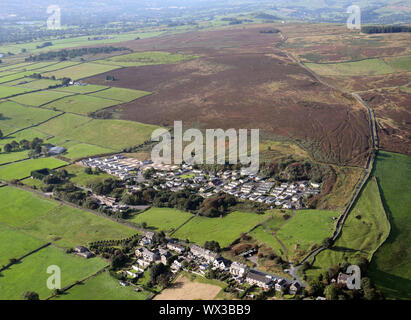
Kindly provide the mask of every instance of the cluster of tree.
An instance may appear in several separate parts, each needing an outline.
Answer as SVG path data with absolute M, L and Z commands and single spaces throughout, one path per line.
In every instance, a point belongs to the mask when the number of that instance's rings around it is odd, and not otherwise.
M 171 276 L 170 268 L 162 263 L 159 263 L 150 268 L 150 282 L 147 284 L 150 286 L 160 285 L 164 288 L 168 286 L 170 282 Z
M 31 141 L 24 139 L 19 142 L 18 142 L 14 140 L 11 142 L 4 145 L 3 150 L 5 153 L 27 150 L 32 150 L 29 154 L 30 157 L 34 157 L 42 153 L 42 148 L 43 140 L 36 137 Z M 0 139 L 1 139 L 3 135 L 0 130 Z
M 69 178 L 69 174 L 68 173 L 65 169 L 57 171 L 55 170 L 51 170 L 47 169 L 47 174 L 43 175 L 40 171 L 42 170 L 33 171 L 31 174 L 32 177 L 35 178 L 42 180 L 46 185 L 50 185 L 53 189 L 54 185 L 61 184 L 67 182 Z
M 122 189 L 117 191 L 121 191 L 121 195 L 123 193 L 123 189 L 122 188 L 123 184 L 121 181 L 110 178 L 103 181 L 104 182 L 99 182 L 92 185 L 91 186 L 92 192 L 98 195 L 102 195 L 107 196 L 112 195 L 113 192 L 118 189 Z
M 57 51 L 51 51 L 43 53 L 36 55 L 31 55 L 25 59 L 26 62 L 39 61 L 44 61 L 57 59 L 63 61 L 68 59 L 72 59 L 77 57 L 86 55 L 106 54 L 119 51 L 132 51 L 128 48 L 124 47 L 102 46 L 104 47 L 94 47 L 74 49 L 65 49 Z
M 221 250 L 220 244 L 216 241 L 212 240 L 213 241 L 206 241 L 204 245 L 204 248 L 211 251 L 219 253 Z
M 229 209 L 237 204 L 237 201 L 235 197 L 227 194 L 223 194 L 205 199 L 202 203 L 199 210 L 199 214 L 204 216 L 211 217 L 217 217 L 227 213 Z
M 40 45 L 37 45 L 36 48 L 39 49 L 51 46 L 53 45 L 53 43 L 49 41 L 47 41 Z
M 364 26 L 361 28 L 361 32 L 368 34 L 385 33 L 396 33 L 407 32 L 411 32 L 411 26 L 395 25 L 387 25 L 385 26 Z
M 260 30 L 260 33 L 265 34 L 271 34 L 278 33 L 281 31 L 278 29 L 271 29 L 267 30 Z
M 308 285 L 303 292 L 304 296 L 314 297 L 321 296 L 325 296 L 327 300 L 352 300 L 356 299 L 375 300 L 380 300 L 384 298 L 381 292 L 375 288 L 370 278 L 363 276 L 366 274 L 369 263 L 367 259 L 363 257 L 357 257 L 353 263 L 361 268 L 361 289 L 357 289 L 349 290 L 345 285 L 339 284 L 335 280 L 337 279 L 339 272 L 345 273 L 350 263 L 346 261 L 338 265 L 330 267 L 325 273 L 321 273 L 318 277 L 314 277 L 308 281 Z

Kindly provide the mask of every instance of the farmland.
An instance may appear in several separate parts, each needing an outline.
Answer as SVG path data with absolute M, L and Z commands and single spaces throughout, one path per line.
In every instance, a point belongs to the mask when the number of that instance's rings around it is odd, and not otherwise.
M 56 79 L 60 79 L 66 77 L 75 80 L 77 80 L 95 75 L 113 70 L 117 69 L 120 67 L 99 64 L 93 63 L 84 63 L 58 70 L 50 72 L 47 72 L 42 75 L 45 77 L 55 77 Z
M 117 280 L 111 277 L 107 271 L 91 278 L 84 282 L 77 285 L 60 295 L 52 299 L 65 300 L 145 300 L 153 294 L 145 291 L 139 292 L 135 292 L 133 287 L 124 287 L 119 284 Z
M 14 87 L 0 86 L 0 99 L 12 96 L 17 95 L 30 91 L 30 89 L 29 89 Z
M 56 265 L 60 267 L 62 276 L 61 281 L 62 288 L 63 287 L 73 284 L 77 281 L 93 274 L 108 264 L 99 258 L 87 260 L 83 258 L 65 253 L 64 251 L 51 246 L 49 246 L 23 259 L 20 264 L 15 264 L 3 271 L 0 283 L 0 299 L 12 300 L 13 299 L 19 300 L 23 292 L 28 291 L 34 291 L 38 293 L 41 299 L 46 298 L 52 294 L 52 290 L 48 289 L 46 285 L 49 275 L 46 271 L 50 265 Z
M 164 231 L 168 233 L 173 230 L 174 230 L 186 222 L 191 218 L 194 217 L 192 214 L 178 210 L 174 209 L 166 208 L 152 208 L 148 210 L 133 217 L 130 221 L 140 224 L 144 222 L 146 223 L 148 228 L 153 228 L 158 231 Z
M 104 173 L 93 174 L 91 175 L 84 172 L 84 167 L 76 165 L 70 165 L 70 166 L 63 168 L 69 173 L 70 177 L 70 181 L 76 184 L 77 185 L 86 187 L 92 184 L 104 181 L 104 180 L 110 178 L 114 178 L 108 174 Z
M 269 214 L 261 215 L 250 213 L 235 211 L 221 218 L 196 217 L 192 219 L 173 234 L 173 236 L 182 239 L 188 239 L 192 242 L 202 245 L 207 241 L 214 240 L 218 242 L 222 248 L 223 247 L 227 246 L 242 235 L 240 234 L 247 232 L 263 221 L 269 218 Z
M 112 87 L 112 88 L 94 93 L 93 93 L 88 96 L 92 96 L 101 98 L 117 100 L 123 102 L 130 102 L 134 100 L 145 96 L 151 94 L 150 92 L 135 90 L 128 89 L 122 88 L 118 88 Z
M 391 231 L 387 240 L 378 250 L 375 255 L 370 267 L 370 276 L 387 297 L 394 298 L 409 299 L 411 290 L 411 250 L 409 245 L 411 232 L 410 227 L 411 226 L 409 210 L 411 206 L 411 199 L 409 195 L 411 192 L 411 188 L 409 180 L 411 165 L 411 158 L 408 156 L 385 152 L 379 152 L 377 159 L 375 170 L 375 174 L 380 185 L 383 204 L 388 215 L 391 226 Z
M 18 151 L 20 152 L 1 153 L 0 154 L 0 165 L 2 165 L 11 162 L 17 161 L 28 158 L 28 151 Z
M 40 91 L 38 92 L 30 93 L 11 98 L 8 100 L 11 100 L 20 104 L 25 105 L 32 106 L 36 106 L 38 107 L 55 100 L 57 100 L 67 96 L 71 94 L 49 91 Z
M 62 166 L 66 165 L 67 163 L 61 160 L 54 158 L 39 158 L 37 159 L 30 159 L 22 162 L 18 162 L 6 165 L 0 167 L 0 179 L 8 181 L 15 179 L 22 179 L 30 176 L 32 171 L 47 168 L 53 169 Z

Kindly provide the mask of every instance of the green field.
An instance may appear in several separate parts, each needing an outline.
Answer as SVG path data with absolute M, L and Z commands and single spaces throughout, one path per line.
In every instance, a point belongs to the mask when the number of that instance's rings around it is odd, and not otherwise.
M 32 171 L 41 169 L 46 168 L 52 169 L 68 164 L 61 160 L 54 158 L 39 158 L 37 159 L 32 159 L 14 163 L 6 165 L 0 167 L 0 179 L 8 181 L 15 179 L 21 179 L 30 176 Z
M 385 62 L 393 68 L 399 71 L 411 71 L 411 55 L 409 56 L 403 56 L 399 57 L 385 58 Z
M 28 92 L 32 90 L 26 88 L 12 87 L 4 86 L 0 86 L 0 99 L 9 97 L 27 92 Z
M 30 81 L 30 82 L 18 84 L 18 86 L 16 87 L 22 88 L 26 88 L 36 90 L 41 90 L 46 89 L 51 86 L 60 85 L 61 83 L 61 81 L 46 79 L 39 79 L 41 80 Z M 6 83 L 9 84 L 11 83 Z
M 32 237 L 24 233 L 7 226 L 0 223 L 0 243 L 2 244 L 0 247 L 0 266 L 5 265 L 9 263 L 9 259 L 14 258 L 19 258 L 28 253 L 40 247 L 46 242 Z
M 390 230 L 390 226 L 382 204 L 376 180 L 372 179 L 367 184 L 361 194 L 359 199 L 348 216 L 343 228 L 341 235 L 330 250 L 326 250 L 322 252 L 317 256 L 313 265 L 315 267 L 307 271 L 307 275 L 312 276 L 325 271 L 332 266 L 338 265 L 346 260 L 354 264 L 357 256 L 366 257 L 370 261 L 377 248 L 386 240 Z
M 98 91 L 106 89 L 110 87 L 105 86 L 86 84 L 88 85 L 73 85 L 65 87 L 60 87 L 56 89 L 54 89 L 54 91 L 63 92 L 76 93 L 80 94 L 84 94 Z
M 46 134 L 63 138 L 68 138 L 71 132 L 75 131 L 80 126 L 88 122 L 92 121 L 91 119 L 86 117 L 72 114 L 64 114 L 36 127 L 36 131 L 37 130 Z
M 135 292 L 133 286 L 125 287 L 121 286 L 116 279 L 110 276 L 109 272 L 104 272 L 91 278 L 84 283 L 75 286 L 69 290 L 53 299 L 64 300 L 145 300 L 153 295 L 147 291 Z
M 41 132 L 37 131 L 33 129 L 26 129 L 9 135 L 0 139 L 0 146 L 4 146 L 5 144 L 10 143 L 14 140 L 18 142 L 24 139 L 30 141 L 31 141 L 35 138 L 45 139 L 49 136 Z
M 0 300 L 16 300 L 20 299 L 23 292 L 28 291 L 34 291 L 38 293 L 41 300 L 51 295 L 54 291 L 47 288 L 47 280 L 51 275 L 46 272 L 48 267 L 52 265 L 58 266 L 61 271 L 61 284 L 63 288 L 87 277 L 95 273 L 100 270 L 108 264 L 99 258 L 87 259 L 71 254 L 67 254 L 62 250 L 49 246 L 23 259 L 22 262 L 14 265 L 2 272 L 2 276 L 0 282 Z
M 369 274 L 378 288 L 382 290 L 387 298 L 411 299 L 411 216 L 410 212 L 411 204 L 411 185 L 410 181 L 411 171 L 411 157 L 404 155 L 380 151 L 378 154 L 375 169 L 375 173 L 381 188 L 383 204 L 388 215 L 391 226 L 391 231 L 387 240 L 375 254 L 371 264 Z
M 28 151 L 26 150 L 22 151 L 19 151 L 7 153 L 0 153 L 0 165 L 2 165 L 11 162 L 17 161 L 28 158 Z
M 36 106 L 41 106 L 52 101 L 60 99 L 69 95 L 71 94 L 67 93 L 62 93 L 48 90 L 46 91 L 40 91 L 26 94 L 14 97 L 8 99 L 23 105 Z
M 2 200 L 0 203 L 0 223 L 6 224 L 10 226 L 17 227 L 24 225 L 30 221 L 39 217 L 54 209 L 59 205 L 56 202 L 39 197 L 33 193 L 15 188 L 9 187 L 2 187 L 0 190 L 0 197 Z
M 0 127 L 4 135 L 15 131 L 34 125 L 47 120 L 59 114 L 58 113 L 50 110 L 44 110 L 36 108 L 26 107 L 20 105 L 14 102 L 8 101 L 0 103 L 0 113 L 2 114 L 2 118 L 0 118 Z
M 80 143 L 73 141 L 72 141 L 64 143 L 58 145 L 64 147 L 68 150 L 67 151 L 64 155 L 65 158 L 68 158 L 74 160 L 86 157 L 89 157 L 97 155 L 114 153 L 112 149 L 110 149 L 84 143 Z
M 305 63 L 305 65 L 316 73 L 320 75 L 329 76 L 344 76 L 377 75 L 393 73 L 396 72 L 394 68 L 387 64 L 381 59 L 375 58 L 352 62 L 332 63 L 324 63 L 320 64 L 312 63 Z
M 94 93 L 88 95 L 91 96 L 98 97 L 102 98 L 116 100 L 123 102 L 129 102 L 147 95 L 152 94 L 149 92 L 129 89 L 123 88 L 117 88 L 113 87 L 106 90 L 101 91 Z
M 43 240 L 55 243 L 61 247 L 68 248 L 80 245 L 86 245 L 90 242 L 102 240 L 114 240 L 126 238 L 137 233 L 137 231 L 133 229 L 103 217 L 98 216 L 92 213 L 78 209 L 66 205 L 62 205 L 44 215 L 21 226 L 20 229 L 29 234 Z
M 198 243 L 199 245 L 203 245 L 205 241 L 215 240 L 219 242 L 221 247 L 227 246 L 240 237 L 241 233 L 250 231 L 255 226 L 270 217 L 270 214 L 259 215 L 254 213 L 250 213 L 235 211 L 221 218 L 195 217 L 177 231 L 172 236 L 183 240 L 188 239 L 192 242 Z
M 108 174 L 102 172 L 98 174 L 91 174 L 91 175 L 84 172 L 84 167 L 76 165 L 70 165 L 70 166 L 63 168 L 69 173 L 70 177 L 70 181 L 77 185 L 85 187 L 89 186 L 89 185 L 104 181 L 105 180 L 109 178 L 115 179 L 116 178 Z
M 44 106 L 44 108 L 62 111 L 72 113 L 87 115 L 92 112 L 112 106 L 119 104 L 119 101 L 107 99 L 100 98 L 88 95 L 75 95 L 67 97 L 61 99 L 50 103 Z M 57 91 L 52 93 L 57 94 Z
M 174 230 L 194 216 L 189 213 L 175 209 L 169 208 L 152 208 L 142 213 L 135 215 L 130 221 L 141 224 L 143 222 L 147 223 L 147 227 L 157 229 L 155 230 L 169 232 Z
M 131 67 L 151 65 L 167 64 L 171 64 L 193 59 L 198 57 L 196 56 L 180 54 L 174 54 L 167 52 L 161 52 L 155 51 L 147 52 L 140 52 L 122 55 L 117 56 L 102 60 L 95 61 L 98 63 L 118 66 L 125 67 Z
M 76 65 L 66 68 L 45 73 L 41 75 L 45 77 L 50 77 L 55 76 L 56 79 L 61 79 L 65 77 L 69 78 L 73 80 L 77 80 L 103 73 L 120 68 L 117 66 L 104 65 L 95 63 L 81 63 L 83 64 Z

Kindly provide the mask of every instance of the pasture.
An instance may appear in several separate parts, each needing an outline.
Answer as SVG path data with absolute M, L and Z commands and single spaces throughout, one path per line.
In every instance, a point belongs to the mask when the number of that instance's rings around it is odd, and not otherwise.
M 52 169 L 68 164 L 61 160 L 54 158 L 38 158 L 36 159 L 31 159 L 6 165 L 0 167 L 0 179 L 8 181 L 15 179 L 22 179 L 30 176 L 32 171 L 41 169 L 46 168 Z
M 249 213 L 236 211 L 226 215 L 222 218 L 195 217 L 177 231 L 173 236 L 183 240 L 188 239 L 192 242 L 202 245 L 207 241 L 214 240 L 218 242 L 222 248 L 223 247 L 227 246 L 240 237 L 242 233 L 247 232 L 257 225 L 270 217 L 268 213 L 263 215 L 259 215 L 254 213 Z
M 113 150 L 111 149 L 105 148 L 98 146 L 93 145 L 84 143 L 79 143 L 74 141 L 69 141 L 58 145 L 64 147 L 68 150 L 67 151 L 64 155 L 65 158 L 69 158 L 73 160 L 79 159 L 81 158 L 104 154 L 108 154 L 113 152 Z
M 65 87 L 60 87 L 56 89 L 54 89 L 54 91 L 63 92 L 67 92 L 75 94 L 85 94 L 100 91 L 106 89 L 110 87 L 105 86 L 86 84 L 88 85 L 73 85 Z
M 21 131 L 20 131 L 9 135 L 0 139 L 0 146 L 4 146 L 5 144 L 10 143 L 14 140 L 17 141 L 26 140 L 31 141 L 35 138 L 45 139 L 49 136 L 41 132 L 34 129 L 26 129 Z
M 391 225 L 391 231 L 388 238 L 375 254 L 370 266 L 370 270 L 369 275 L 373 280 L 376 285 L 388 298 L 411 299 L 411 249 L 410 245 L 411 239 L 411 217 L 410 213 L 411 203 L 411 185 L 409 179 L 411 175 L 411 157 L 404 155 L 389 152 L 379 151 L 375 167 L 375 175 L 379 183 L 381 190 L 381 197 Z
M 396 70 L 401 71 L 411 71 L 411 55 L 407 55 L 409 56 L 402 56 L 396 57 L 384 58 L 384 61 L 389 65 Z
M 2 165 L 11 162 L 17 161 L 28 158 L 28 151 L 26 150 L 22 151 L 18 151 L 6 153 L 5 152 L 1 153 L 0 154 L 0 165 Z
M 87 187 L 91 185 L 96 183 L 101 182 L 109 178 L 115 179 L 115 177 L 103 172 L 101 172 L 97 174 L 88 174 L 84 172 L 84 167 L 77 165 L 70 165 L 70 166 L 63 168 L 69 173 L 70 177 L 70 181 L 77 185 L 85 187 Z
M 45 73 L 41 75 L 45 77 L 50 77 L 54 76 L 57 79 L 61 79 L 65 77 L 75 80 L 77 80 L 103 73 L 120 68 L 117 66 L 104 65 L 90 62 L 91 63 L 84 63 L 58 70 Z
M 86 259 L 72 254 L 68 254 L 63 251 L 52 246 L 49 246 L 23 259 L 20 263 L 12 265 L 10 268 L 3 271 L 0 283 L 0 299 L 9 300 L 17 300 L 21 299 L 21 295 L 26 291 L 36 291 L 42 300 L 53 294 L 53 291 L 47 288 L 47 279 L 51 276 L 46 271 L 49 266 L 54 265 L 58 266 L 61 271 L 61 283 L 62 287 L 68 286 L 93 274 L 100 270 L 108 264 L 99 258 Z
M 152 228 L 158 231 L 163 231 L 168 233 L 174 230 L 195 216 L 187 212 L 181 211 L 176 209 L 168 208 L 152 208 L 142 213 L 137 214 L 130 219 L 130 221 L 140 224 L 144 222 L 146 223 L 148 228 Z
M 9 186 L 0 188 L 0 197 L 2 200 L 0 203 L 0 223 L 14 227 L 18 227 L 22 226 L 30 221 L 39 217 L 54 209 L 58 206 L 58 203 L 47 199 L 38 197 L 36 194 Z
M 20 81 L 16 83 L 18 88 L 26 88 L 34 90 L 41 90 L 49 88 L 51 86 L 61 85 L 61 81 L 54 80 L 48 79 L 38 79 L 40 80 L 28 81 Z M 11 83 L 6 83 L 9 84 Z
M 116 279 L 110 276 L 109 272 L 104 272 L 91 278 L 84 282 L 77 285 L 60 295 L 52 299 L 65 300 L 146 300 L 153 295 L 147 291 L 135 292 L 133 286 L 125 287 L 121 286 Z
M 4 86 L 0 86 L 0 99 L 10 97 L 12 96 L 22 94 L 31 91 L 31 90 L 26 88 L 12 87 Z
M 34 106 L 38 107 L 43 105 L 70 95 L 69 93 L 64 93 L 56 92 L 49 90 L 45 91 L 40 91 L 26 94 L 13 97 L 8 99 L 23 105 Z
M 145 96 L 151 94 L 151 92 L 122 88 L 118 88 L 112 87 L 108 89 L 93 93 L 88 95 L 91 96 L 108 99 L 117 100 L 123 102 L 129 102 L 134 100 Z

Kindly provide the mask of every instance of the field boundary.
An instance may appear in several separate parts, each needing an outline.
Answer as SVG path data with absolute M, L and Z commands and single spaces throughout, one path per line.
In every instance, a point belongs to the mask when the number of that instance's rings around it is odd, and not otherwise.
M 13 265 L 19 262 L 25 258 L 47 247 L 51 245 L 53 243 L 49 242 L 40 247 L 33 250 L 18 258 L 12 258 L 10 259 L 15 259 L 15 261 L 11 262 L 8 264 L 0 268 L 0 272 L 1 272 L 9 268 Z

